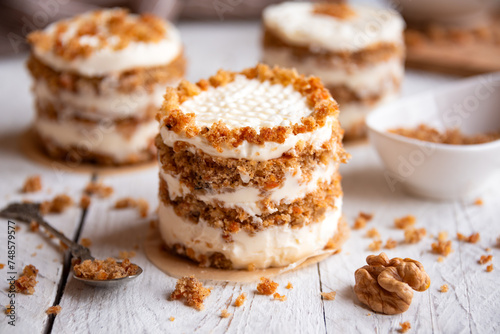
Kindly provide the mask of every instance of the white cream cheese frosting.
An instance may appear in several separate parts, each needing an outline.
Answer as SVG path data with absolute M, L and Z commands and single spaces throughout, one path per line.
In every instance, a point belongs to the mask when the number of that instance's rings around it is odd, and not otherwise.
M 156 135 L 158 130 L 157 123 L 155 120 L 148 122 L 138 124 L 132 134 L 128 136 L 116 130 L 114 126 L 108 126 L 108 124 L 89 125 L 81 122 L 77 122 L 69 120 L 55 120 L 43 118 L 37 118 L 34 124 L 34 128 L 42 137 L 50 140 L 60 147 L 68 149 L 74 147 L 94 153 L 106 155 L 114 159 L 115 162 L 119 163 L 125 160 L 132 155 L 137 154 L 146 149 Z
M 195 122 L 197 126 L 210 126 L 221 119 L 232 128 L 250 126 L 258 131 L 263 127 L 284 126 L 299 123 L 303 117 L 310 116 L 313 111 L 307 104 L 306 98 L 294 90 L 292 86 L 272 85 L 268 81 L 261 82 L 257 80 L 238 75 L 234 81 L 222 87 L 210 88 L 182 104 L 180 109 L 185 113 L 192 113 L 196 115 Z M 159 130 L 164 144 L 172 148 L 175 142 L 184 141 L 210 155 L 224 158 L 247 159 L 261 161 L 278 158 L 284 153 L 294 148 L 299 141 L 310 144 L 316 149 L 320 149 L 323 144 L 332 138 L 334 117 L 330 117 L 322 127 L 311 132 L 307 132 L 296 135 L 291 134 L 286 138 L 284 143 L 266 142 L 261 145 L 253 144 L 246 141 L 236 147 L 223 146 L 221 153 L 202 136 L 195 136 L 190 138 L 180 135 L 164 127 Z M 192 153 L 196 153 L 194 149 Z
M 92 53 L 90 56 L 86 57 L 81 56 L 71 60 L 67 60 L 53 53 L 52 50 L 46 50 L 35 45 L 33 51 L 37 58 L 55 70 L 60 71 L 71 71 L 87 76 L 101 76 L 138 67 L 147 67 L 167 65 L 177 57 L 182 51 L 182 46 L 180 36 L 177 30 L 172 24 L 165 22 L 166 32 L 164 38 L 157 42 L 130 42 L 124 49 L 114 50 L 113 47 L 118 41 L 116 37 L 106 31 L 100 31 L 102 36 L 107 36 L 106 41 L 106 45 Z M 63 37 L 63 41 L 74 38 L 78 27 L 83 20 L 87 20 L 94 12 L 90 12 L 67 20 L 55 22 L 44 29 L 44 33 L 53 34 L 57 29 L 59 23 L 68 23 L 68 28 Z M 90 35 L 84 35 L 79 38 L 79 44 L 87 44 L 93 46 L 99 45 L 100 41 L 96 36 Z M 115 11 L 120 9 L 103 10 L 99 20 L 104 20 Z M 130 13 L 127 18 L 132 20 L 137 16 Z M 100 25 L 100 30 L 104 29 L 105 25 Z
M 245 269 L 252 263 L 256 268 L 277 267 L 286 266 L 322 252 L 329 239 L 333 237 L 337 231 L 341 212 L 342 198 L 337 198 L 336 203 L 336 208 L 327 212 L 324 221 L 309 224 L 299 228 L 292 228 L 287 225 L 268 227 L 252 235 L 242 230 L 231 234 L 233 242 L 227 242 L 223 239 L 221 230 L 210 226 L 202 220 L 196 224 L 177 216 L 172 207 L 160 201 L 158 212 L 160 233 L 167 245 L 181 244 L 187 248 L 191 248 L 195 254 L 209 256 L 216 252 L 221 253 L 232 262 L 233 269 Z
M 394 10 L 369 7 L 365 5 L 351 5 L 356 15 L 345 19 L 341 19 L 327 15 L 314 13 L 314 3 L 306 2 L 285 2 L 280 4 L 272 5 L 266 8 L 263 13 L 264 26 L 270 30 L 282 40 L 292 45 L 308 47 L 312 50 L 326 50 L 334 52 L 349 51 L 357 51 L 380 42 L 397 43 L 402 44 L 402 32 L 404 28 L 404 22 L 401 16 Z

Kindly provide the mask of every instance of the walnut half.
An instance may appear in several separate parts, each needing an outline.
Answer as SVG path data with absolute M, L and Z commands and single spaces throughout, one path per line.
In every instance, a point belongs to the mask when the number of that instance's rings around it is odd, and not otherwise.
M 360 301 L 370 307 L 373 311 L 390 315 L 402 313 L 408 309 L 411 303 L 413 296 L 413 290 L 420 291 L 426 291 L 430 285 L 430 279 L 420 262 L 407 258 L 403 259 L 399 258 L 394 258 L 390 260 L 384 252 L 379 255 L 369 255 L 366 260 L 367 264 L 355 271 L 355 283 L 354 290 Z

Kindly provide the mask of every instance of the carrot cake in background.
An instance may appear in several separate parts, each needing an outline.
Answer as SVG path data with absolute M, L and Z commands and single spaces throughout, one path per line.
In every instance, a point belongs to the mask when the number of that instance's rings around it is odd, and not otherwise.
M 154 139 L 159 131 L 154 117 L 163 100 L 163 95 L 167 86 L 178 84 L 184 75 L 185 65 L 182 45 L 178 31 L 172 24 L 150 14 L 134 15 L 123 9 L 105 9 L 87 13 L 51 24 L 43 30 L 35 31 L 27 37 L 33 49 L 27 65 L 34 80 L 33 89 L 36 107 L 35 130 L 45 151 L 53 158 L 90 162 L 108 165 L 124 165 L 155 159 Z
M 247 269 L 285 266 L 321 252 L 338 230 L 343 198 L 338 167 L 348 159 L 341 142 L 343 132 L 338 123 L 338 106 L 318 78 L 299 76 L 296 71 L 259 65 L 237 73 L 220 70 L 216 75 L 194 84 L 183 80 L 177 88 L 168 88 L 163 105 L 158 114 L 160 132 L 156 140 L 160 165 L 159 213 L 159 228 L 163 239 L 169 248 L 203 265 L 226 269 Z
M 263 13 L 263 24 L 264 28 L 262 61 L 267 64 L 295 68 L 299 73 L 318 76 L 340 106 L 340 122 L 345 131 L 346 139 L 360 138 L 366 135 L 364 120 L 367 113 L 375 107 L 391 100 L 397 96 L 404 71 L 404 44 L 403 37 L 404 21 L 397 12 L 389 9 L 379 9 L 361 5 L 352 5 L 333 3 L 287 2 L 267 7 Z

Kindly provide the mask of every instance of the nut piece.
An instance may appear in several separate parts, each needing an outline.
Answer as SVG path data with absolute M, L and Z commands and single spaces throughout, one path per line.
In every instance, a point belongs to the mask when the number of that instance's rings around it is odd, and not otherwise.
M 402 313 L 406 311 L 409 307 L 413 297 L 413 293 L 412 289 L 418 291 L 426 291 L 430 285 L 430 279 L 420 262 L 407 258 L 403 259 L 399 258 L 394 258 L 390 260 L 384 252 L 379 255 L 371 255 L 366 258 L 367 265 L 355 271 L 355 283 L 354 290 L 360 301 L 370 307 L 373 311 L 390 315 Z

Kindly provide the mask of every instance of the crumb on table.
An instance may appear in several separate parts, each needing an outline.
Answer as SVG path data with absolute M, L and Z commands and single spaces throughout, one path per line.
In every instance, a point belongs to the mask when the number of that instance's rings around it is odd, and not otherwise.
M 130 197 L 126 197 L 116 201 L 114 208 L 116 209 L 135 208 L 138 210 L 140 216 L 143 217 L 147 217 L 149 209 L 149 204 L 146 200 L 141 198 L 137 199 L 135 199 Z
M 24 193 L 36 192 L 41 190 L 42 189 L 42 185 L 40 175 L 35 175 L 27 178 L 25 181 L 21 191 Z
M 108 280 L 120 278 L 137 274 L 139 270 L 138 266 L 130 262 L 130 259 L 125 259 L 119 264 L 114 258 L 108 258 L 105 260 L 86 260 L 80 263 L 74 264 L 73 270 L 76 276 L 84 279 L 101 280 Z
M 65 194 L 60 194 L 55 197 L 50 201 L 43 201 L 40 205 L 40 213 L 43 215 L 50 213 L 60 213 L 64 212 L 67 208 L 74 204 L 72 198 Z
M 37 283 L 36 278 L 38 273 L 38 269 L 32 265 L 26 265 L 23 270 L 22 274 L 15 282 L 15 288 L 16 292 L 19 292 L 24 294 L 31 295 L 35 292 L 35 287 Z
M 194 275 L 190 276 L 186 276 L 181 278 L 177 281 L 175 290 L 172 292 L 170 297 L 174 300 L 185 299 L 185 304 L 198 310 L 203 310 L 204 306 L 203 302 L 211 293 L 211 288 L 205 288 L 201 282 L 196 279 Z
M 288 282 L 285 288 L 288 289 L 293 289 L 293 286 L 291 282 Z
M 112 195 L 114 191 L 114 190 L 111 186 L 107 186 L 105 185 L 101 182 L 91 182 L 89 183 L 88 183 L 84 190 L 84 192 L 88 195 L 95 195 L 100 198 L 106 198 Z
M 477 206 L 482 206 L 484 203 L 482 199 L 481 198 L 477 198 L 474 202 L 473 204 Z
M 172 322 L 175 320 L 175 317 L 172 316 L 168 319 Z
M 439 241 L 435 243 L 432 243 L 431 247 L 433 253 L 445 256 L 447 256 L 452 252 L 453 252 L 451 239 L 446 241 Z M 439 257 L 438 260 L 439 262 Z
M 476 232 L 467 237 L 461 233 L 457 233 L 457 239 L 460 241 L 464 241 L 470 243 L 477 243 L 480 239 L 480 234 Z
M 411 325 L 409 321 L 405 321 L 407 322 L 399 323 L 400 327 L 399 331 L 400 333 L 404 333 L 408 332 L 411 328 Z
M 333 300 L 331 301 L 335 300 L 336 296 L 336 291 L 332 291 L 330 292 L 322 292 L 321 295 L 325 300 Z
M 401 229 L 405 229 L 409 227 L 414 225 L 416 222 L 416 217 L 412 215 L 408 215 L 400 218 L 396 218 L 394 221 L 394 224 L 396 228 Z
M 0 269 L 4 269 L 5 265 L 6 264 L 0 263 Z
M 271 295 L 276 292 L 276 290 L 279 285 L 279 284 L 265 277 L 260 277 L 261 282 L 257 285 L 257 290 L 260 294 L 265 295 Z
M 30 230 L 31 232 L 35 232 L 39 231 L 39 223 L 35 221 L 31 221 L 29 225 Z
M 360 211 L 354 223 L 353 229 L 361 229 L 365 227 L 367 222 L 368 222 L 373 218 L 373 214 L 371 214 L 365 213 Z
M 482 255 L 478 261 L 478 264 L 485 264 L 491 261 L 492 261 L 493 257 L 491 254 L 489 255 Z
M 444 231 L 442 231 L 438 233 L 437 240 L 440 241 L 444 241 L 448 240 L 448 232 Z
M 381 248 L 382 244 L 382 240 L 375 240 L 368 245 L 368 249 L 371 251 L 379 251 Z
M 274 301 L 275 300 L 277 300 L 282 301 L 282 302 L 287 300 L 287 297 L 284 295 L 280 295 L 280 294 L 276 292 L 276 293 L 273 294 Z
M 448 286 L 449 285 L 445 284 L 441 286 L 439 291 L 442 293 L 444 293 L 448 292 Z
M 439 256 L 437 260 L 437 262 L 443 262 L 444 260 L 445 259 L 441 256 Z
M 237 297 L 234 303 L 234 306 L 239 307 L 243 305 L 246 300 L 247 296 L 248 295 L 244 292 Z
M 90 247 L 92 244 L 91 240 L 88 238 L 83 238 L 80 240 L 80 244 L 85 247 Z
M 86 194 L 85 194 L 81 196 L 79 206 L 83 209 L 87 209 L 89 206 L 91 202 L 91 197 Z
M 398 242 L 397 241 L 392 239 L 393 238 L 388 238 L 384 247 L 387 249 L 394 249 L 398 244 Z
M 55 315 L 59 314 L 62 308 L 60 307 L 62 306 L 57 305 L 56 306 L 52 306 L 50 307 L 46 310 L 46 314 L 51 315 Z
M 419 228 L 419 229 L 412 227 L 408 227 L 410 228 L 405 229 L 404 234 L 406 244 L 407 243 L 417 243 L 421 241 L 424 236 L 426 236 L 427 232 L 425 228 Z
M 225 309 L 221 310 L 221 312 L 220 317 L 223 318 L 227 318 L 231 316 L 231 312 L 230 314 L 227 309 Z
M 136 252 L 134 251 L 119 251 L 119 255 L 118 257 L 119 259 L 123 259 L 132 258 L 136 256 Z
M 376 228 L 371 228 L 373 229 L 368 230 L 366 234 L 367 237 L 371 238 L 375 238 L 379 239 L 380 238 L 380 234 Z
M 494 268 L 493 264 L 491 264 L 486 267 L 486 272 L 491 272 L 495 269 Z

